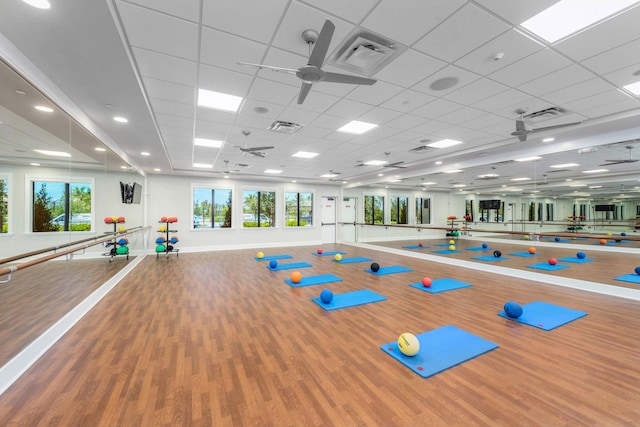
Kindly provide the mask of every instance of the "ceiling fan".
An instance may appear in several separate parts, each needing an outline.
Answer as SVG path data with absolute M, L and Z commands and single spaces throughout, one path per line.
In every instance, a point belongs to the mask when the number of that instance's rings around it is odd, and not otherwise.
M 527 134 L 539 132 L 565 127 L 581 124 L 583 122 L 575 122 L 543 127 L 531 129 L 527 129 L 524 122 L 524 115 L 528 110 L 528 108 L 518 108 L 515 112 L 520 115 L 520 119 L 516 121 L 516 130 L 510 134 L 513 136 L 517 136 L 520 141 L 523 142 L 527 140 Z
M 234 147 L 241 151 L 246 155 L 251 155 L 264 158 L 267 154 L 262 151 L 276 148 L 273 146 L 252 147 L 248 147 L 248 136 L 252 133 L 247 130 L 243 130 L 242 132 L 245 137 L 245 147 L 237 146 L 239 145 L 234 145 Z
M 605 166 L 621 164 L 628 163 L 634 163 L 639 161 L 640 159 L 633 159 L 632 156 L 632 151 L 633 147 L 631 146 L 626 146 L 625 148 L 629 150 L 629 159 L 608 160 L 604 160 L 608 163 L 601 164 L 600 166 Z
M 302 80 L 302 85 L 298 97 L 297 103 L 302 104 L 314 83 L 321 81 L 336 83 L 340 83 L 364 85 L 373 85 L 378 80 L 340 73 L 326 72 L 321 69 L 325 59 L 336 26 L 327 18 L 322 28 L 320 34 L 312 30 L 307 30 L 302 33 L 303 40 L 308 44 L 310 51 L 310 55 L 306 66 L 296 69 L 292 69 L 268 65 L 239 62 L 240 65 L 251 66 L 256 68 L 293 74 Z
M 224 170 L 216 172 L 222 174 L 227 175 L 231 173 L 237 172 L 241 171 L 239 169 L 231 170 L 228 167 L 229 160 L 224 160 L 225 166 L 224 165 Z

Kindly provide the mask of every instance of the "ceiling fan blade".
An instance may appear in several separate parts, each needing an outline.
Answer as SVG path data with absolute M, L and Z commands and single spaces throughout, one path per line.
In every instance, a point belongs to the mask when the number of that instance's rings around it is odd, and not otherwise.
M 387 165 L 383 165 L 383 167 L 398 168 L 407 168 L 407 166 L 403 166 L 404 161 L 401 161 L 393 163 Z
M 304 101 L 310 90 L 312 86 L 312 84 L 304 82 L 303 82 L 300 90 L 297 102 L 298 104 L 302 104 Z
M 527 131 L 531 133 L 535 132 L 539 132 L 554 129 L 566 127 L 580 124 L 583 122 L 574 122 L 572 123 L 568 123 L 550 126 L 537 128 Z
M 328 18 L 324 24 L 322 29 L 315 43 L 312 51 L 308 61 L 308 65 L 315 66 L 319 68 L 321 67 L 323 63 L 332 39 L 335 28 L 335 26 Z
M 526 131 L 522 132 L 517 131 L 510 134 L 513 136 L 517 136 L 520 142 L 523 142 L 527 140 L 527 134 L 530 132 Z
M 298 71 L 295 69 L 291 69 L 282 67 L 272 66 L 261 64 L 257 64 L 242 62 L 238 62 L 239 65 L 248 66 L 260 69 L 266 69 L 272 71 L 281 72 L 295 75 Z
M 251 152 L 261 151 L 276 148 L 273 146 L 263 146 L 261 147 L 250 147 L 242 149 L 241 149 L 242 151 Z
M 356 76 L 338 73 L 329 72 L 325 72 L 324 77 L 321 81 L 336 83 L 356 84 L 363 85 L 372 85 L 378 81 L 373 79 Z
M 257 151 L 247 151 L 245 152 L 249 155 L 252 155 L 263 158 L 266 156 L 262 153 Z

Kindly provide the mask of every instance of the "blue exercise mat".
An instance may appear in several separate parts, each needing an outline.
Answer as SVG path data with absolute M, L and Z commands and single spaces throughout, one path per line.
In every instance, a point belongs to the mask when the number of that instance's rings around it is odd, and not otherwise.
M 356 263 L 363 262 L 372 261 L 372 259 L 371 258 L 361 257 L 353 257 L 351 258 L 342 258 L 340 261 L 336 260 L 332 260 L 335 262 L 342 264 Z
M 297 268 L 301 268 L 312 267 L 312 264 L 305 262 L 301 262 L 297 263 L 279 264 L 274 268 L 271 268 L 270 265 L 267 265 L 267 268 L 273 271 L 292 269 Z
M 472 247 L 470 248 L 466 248 L 466 250 L 473 251 L 485 251 L 492 250 L 488 247 L 486 248 L 480 247 Z
M 614 278 L 614 280 L 627 282 L 631 283 L 640 284 L 640 275 L 636 274 L 628 274 Z
M 410 286 L 432 294 L 464 288 L 473 286 L 472 284 L 464 282 L 449 278 L 433 279 L 431 287 L 426 287 L 421 284 L 423 283 L 413 283 L 408 286 Z
M 259 261 L 263 261 L 283 259 L 288 259 L 293 258 L 293 256 L 284 254 L 285 255 L 277 255 L 265 256 L 262 258 L 260 258 L 256 257 L 255 259 Z
M 522 306 L 523 312 L 521 316 L 517 318 L 508 317 L 504 311 L 499 312 L 498 315 L 507 319 L 539 328 L 548 331 L 585 316 L 588 313 L 573 309 L 540 301 L 536 301 Z
M 420 344 L 420 351 L 414 356 L 406 356 L 399 351 L 397 341 L 382 345 L 381 349 L 420 376 L 426 378 L 500 347 L 497 344 L 449 324 L 440 328 L 416 335 Z
M 413 249 L 422 249 L 429 248 L 429 246 L 422 245 L 424 246 L 416 245 L 408 245 L 406 246 L 402 246 L 402 248 Z
M 510 253 L 509 255 L 521 257 L 525 257 L 526 258 L 538 256 L 536 253 L 532 254 L 528 252 L 518 252 L 514 253 Z
M 490 255 L 486 255 L 488 256 L 480 256 L 471 258 L 471 259 L 476 260 L 484 261 L 489 262 L 494 262 L 503 260 L 507 260 L 510 258 L 502 257 L 497 257 Z
M 387 300 L 386 297 L 370 290 L 361 290 L 343 293 L 334 295 L 330 303 L 327 304 L 323 303 L 319 297 L 312 298 L 313 301 L 324 309 L 329 311 L 377 302 Z
M 450 243 L 437 243 L 439 244 L 435 244 L 434 246 L 447 247 L 451 245 Z
M 594 260 L 589 258 L 585 258 L 581 259 L 576 257 L 567 257 L 563 258 L 558 258 L 559 263 L 560 262 L 579 263 L 586 263 L 591 262 Z
M 446 249 L 448 250 L 437 250 L 431 251 L 438 254 L 448 255 L 451 254 L 459 253 L 462 251 L 456 250 L 450 250 Z
M 301 287 L 326 283 L 342 281 L 343 279 L 339 277 L 332 274 L 326 274 L 324 275 L 313 276 L 303 277 L 298 283 L 294 283 L 291 279 L 285 279 L 286 283 L 293 287 Z
M 529 268 L 547 271 L 554 271 L 569 268 L 569 266 L 557 264 L 556 265 L 552 265 L 547 263 L 537 263 L 539 264 L 530 265 L 526 267 Z
M 313 255 L 322 257 L 327 256 L 334 256 L 337 254 L 342 254 L 340 255 L 346 254 L 346 252 L 338 251 L 330 251 L 328 252 L 324 252 L 320 254 L 316 252 L 313 253 Z
M 388 266 L 386 267 L 380 267 L 378 271 L 374 272 L 370 269 L 363 270 L 366 272 L 376 275 L 383 275 L 414 271 L 410 268 L 409 268 L 401 266 Z

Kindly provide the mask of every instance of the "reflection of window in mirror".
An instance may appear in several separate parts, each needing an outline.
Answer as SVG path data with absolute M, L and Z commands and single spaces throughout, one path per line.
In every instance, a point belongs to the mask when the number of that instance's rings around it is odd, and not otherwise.
M 313 193 L 309 192 L 285 192 L 285 216 L 286 214 L 285 226 L 290 227 L 299 227 L 312 226 L 313 222 L 312 214 L 313 202 Z
M 408 197 L 390 197 L 390 224 L 408 224 Z
M 469 199 L 465 200 L 465 219 L 472 222 L 474 220 L 473 209 L 473 200 Z
M 546 203 L 546 221 L 553 221 L 554 219 L 554 205 L 551 203 Z
M 372 195 L 366 196 L 365 194 L 364 199 L 364 222 L 368 224 L 384 224 L 384 196 L 378 196 Z
M 9 194 L 10 184 L 10 177 L 7 175 L 0 175 L 0 233 L 6 234 L 10 232 L 9 221 L 9 204 L 10 198 Z
M 431 224 L 430 211 L 430 198 L 416 198 L 416 224 Z
M 92 195 L 93 179 L 85 179 L 75 182 L 67 182 L 50 179 L 46 180 L 35 179 L 30 181 L 32 201 L 32 232 L 45 232 L 68 231 L 74 232 L 83 231 L 91 231 L 93 222 Z
M 231 216 L 232 190 L 228 189 L 208 188 L 193 188 L 193 228 L 204 228 L 208 229 L 215 228 L 227 228 L 231 227 Z

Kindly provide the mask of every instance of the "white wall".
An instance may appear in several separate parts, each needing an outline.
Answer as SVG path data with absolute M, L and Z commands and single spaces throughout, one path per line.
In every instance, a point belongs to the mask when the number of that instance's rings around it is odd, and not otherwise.
M 176 230 L 180 240 L 175 248 L 184 251 L 214 250 L 224 248 L 256 248 L 274 246 L 299 245 L 316 245 L 322 243 L 320 220 L 321 196 L 340 196 L 341 191 L 338 185 L 309 185 L 294 183 L 280 183 L 212 178 L 154 175 L 147 177 L 147 189 L 144 196 L 148 204 L 146 221 L 156 231 L 150 235 L 150 248 L 155 248 L 155 239 L 163 234 L 158 232 L 160 218 L 164 216 L 175 216 L 179 220 L 170 228 Z M 192 186 L 213 187 L 232 190 L 232 227 L 211 229 L 201 228 L 193 228 L 192 211 Z M 253 191 L 276 191 L 276 227 L 242 228 L 242 198 L 244 190 Z M 314 196 L 314 224 L 309 227 L 284 227 L 285 209 L 284 192 L 312 192 Z

